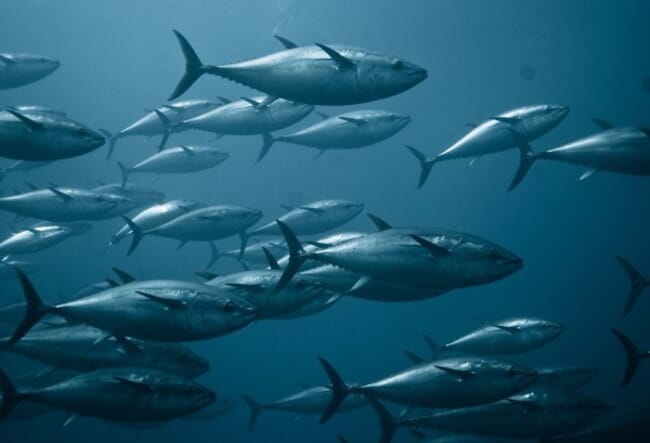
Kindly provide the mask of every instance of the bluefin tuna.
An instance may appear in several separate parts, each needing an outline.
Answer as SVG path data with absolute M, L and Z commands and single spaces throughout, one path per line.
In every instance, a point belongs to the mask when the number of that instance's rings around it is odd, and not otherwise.
M 113 194 L 118 195 L 136 202 L 136 207 L 140 207 L 162 202 L 165 198 L 164 192 L 134 183 L 126 183 L 123 187 L 121 183 L 111 183 L 98 186 L 91 189 L 92 191 L 97 192 Z
M 428 158 L 422 153 L 411 146 L 405 146 L 414 155 L 420 164 L 421 169 L 418 185 L 418 189 L 422 187 L 426 181 L 434 164 L 447 160 L 465 158 L 473 158 L 471 165 L 482 156 L 511 149 L 517 147 L 517 139 L 511 134 L 511 129 L 515 129 L 527 142 L 536 139 L 553 129 L 564 119 L 569 112 L 569 108 L 565 106 L 551 105 L 534 105 L 514 109 L 491 118 L 477 126 L 455 143 L 433 158 Z
M 21 229 L 0 242 L 0 256 L 31 254 L 54 246 L 73 236 L 77 236 L 89 231 L 93 226 L 87 223 L 67 224 L 63 225 L 42 223 L 30 227 Z
M 19 160 L 34 161 L 49 161 L 75 157 L 88 153 L 102 146 L 105 142 L 104 137 L 98 132 L 72 119 L 49 113 L 22 111 L 12 108 L 6 108 L 0 111 L 0 156 Z
M 184 36 L 174 29 L 185 58 L 185 73 L 169 99 L 174 99 L 181 95 L 200 77 L 204 74 L 216 75 L 242 84 L 263 92 L 273 97 L 279 97 L 302 103 L 317 105 L 345 105 L 363 103 L 395 95 L 412 88 L 427 77 L 426 70 L 403 59 L 349 46 L 316 44 L 311 46 L 294 47 L 262 57 L 231 64 L 217 66 L 204 64 Z
M 60 62 L 54 59 L 36 54 L 14 53 L 0 53 L 0 89 L 7 89 L 19 87 L 36 82 L 46 77 L 55 71 L 60 67 Z
M 356 149 L 372 145 L 387 139 L 403 129 L 412 120 L 409 116 L 386 111 L 370 110 L 362 111 L 353 111 L 327 118 L 320 122 L 299 131 L 290 134 L 274 137 L 268 134 L 264 136 L 264 143 L 257 161 L 261 161 L 268 152 L 273 144 L 278 141 L 312 148 L 318 150 L 317 158 L 327 150 L 334 149 Z

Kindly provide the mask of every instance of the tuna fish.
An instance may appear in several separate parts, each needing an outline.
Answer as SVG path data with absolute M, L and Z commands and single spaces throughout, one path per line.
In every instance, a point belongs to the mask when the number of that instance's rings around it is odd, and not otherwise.
M 515 318 L 489 324 L 467 334 L 440 347 L 438 351 L 458 351 L 471 354 L 484 355 L 510 355 L 528 352 L 543 346 L 556 339 L 564 329 L 562 325 L 542 319 L 526 318 Z
M 6 280 L 15 278 L 15 274 L 14 269 L 17 268 L 21 270 L 26 273 L 32 273 L 39 269 L 39 265 L 33 262 L 20 260 L 15 260 L 5 257 L 0 260 L 0 280 Z
M 371 399 L 371 403 L 380 418 L 382 431 L 381 443 L 389 443 L 398 427 L 433 429 L 515 439 L 542 439 L 547 441 L 550 437 L 576 431 L 591 423 L 611 408 L 599 401 L 579 393 L 548 388 L 534 388 L 490 404 L 435 412 L 426 416 L 396 420 L 376 399 Z
M 515 129 L 527 141 L 533 140 L 545 134 L 558 125 L 566 116 L 569 112 L 569 108 L 564 106 L 550 105 L 535 105 L 518 108 L 501 114 L 488 120 L 477 126 L 451 146 L 433 158 L 428 158 L 416 149 L 410 146 L 406 146 L 419 162 L 421 167 L 418 189 L 422 187 L 426 181 L 434 164 L 446 160 L 465 158 L 472 158 L 471 166 L 481 156 L 511 149 L 517 147 L 517 141 L 510 129 Z
M 39 55 L 18 53 L 0 53 L 0 89 L 6 89 L 18 87 L 33 83 L 46 77 L 59 68 L 60 62 L 50 58 Z
M 161 280 L 139 281 L 112 288 L 83 298 L 61 303 L 57 305 L 46 305 L 40 298 L 29 280 L 22 271 L 16 270 L 22 286 L 27 306 L 25 316 L 7 343 L 11 345 L 16 343 L 47 314 L 62 317 L 69 321 L 86 324 L 110 332 L 114 335 L 130 337 L 154 341 L 185 341 L 206 339 L 221 336 L 239 329 L 247 325 L 255 319 L 256 311 L 253 306 L 216 288 L 195 283 L 172 280 Z
M 399 284 L 406 282 L 413 287 L 446 290 L 489 283 L 503 278 L 521 269 L 523 260 L 501 247 L 481 238 L 464 233 L 434 228 L 391 228 L 385 221 L 372 216 L 381 231 L 306 253 L 289 227 L 281 221 L 277 221 L 285 236 L 290 253 L 290 261 L 278 286 L 282 288 L 300 268 L 304 261 L 311 260 L 340 267 L 360 276 L 359 280 L 350 290 L 355 290 L 373 280 Z
M 302 104 L 288 100 L 280 99 L 272 100 L 265 95 L 234 101 L 205 113 L 179 123 L 181 127 L 211 132 L 218 136 L 227 135 L 264 135 L 268 137 L 271 132 L 286 128 L 302 120 L 312 112 L 314 106 Z
M 18 390 L 29 390 L 42 388 L 70 377 L 71 375 L 68 371 L 56 370 L 48 370 L 35 373 L 24 374 L 14 378 L 15 384 Z M 10 415 L 4 419 L 7 421 L 21 421 L 34 419 L 55 411 L 55 410 L 48 406 L 32 403 L 22 403 L 12 410 Z M 3 394 L 4 393 L 0 392 L 0 405 L 2 404 Z
M 628 127 L 618 128 L 612 127 L 601 132 L 549 150 L 537 153 L 532 150 L 527 141 L 515 128 L 511 131 L 518 143 L 520 151 L 520 164 L 508 190 L 512 190 L 520 184 L 535 161 L 542 159 L 565 162 L 586 167 L 586 171 L 580 176 L 579 180 L 586 180 L 601 170 L 632 175 L 646 176 L 650 175 L 650 130 L 636 127 Z
M 124 369 L 103 369 L 75 376 L 43 388 L 17 390 L 4 372 L 0 370 L 0 384 L 4 393 L 2 405 L 0 405 L 0 419 L 6 417 L 17 403 L 27 401 L 65 410 L 73 414 L 68 422 L 76 418 L 85 416 L 121 422 L 156 422 L 178 418 L 195 412 L 215 401 L 215 393 L 195 382 L 185 378 L 165 373 L 132 368 Z
M 34 359 L 51 366 L 84 372 L 109 367 L 135 367 L 152 369 L 192 378 L 208 372 L 209 364 L 185 346 L 174 344 L 150 342 L 119 336 L 113 336 L 101 330 L 83 325 L 52 328 L 31 331 L 13 346 L 3 349 Z
M 320 422 L 326 422 L 337 410 L 341 403 L 349 393 L 358 393 L 370 398 L 378 398 L 413 407 L 438 408 L 460 408 L 484 404 L 500 400 L 516 393 L 533 383 L 537 377 L 536 371 L 512 363 L 471 357 L 439 360 L 416 365 L 371 383 L 359 385 L 348 385 L 326 360 L 319 358 L 331 382 L 332 388 L 332 398 Z
M 319 234 L 338 227 L 348 222 L 358 215 L 365 208 L 362 203 L 336 199 L 311 202 L 296 208 L 288 206 L 283 206 L 288 212 L 281 216 L 279 220 L 287 225 L 298 235 L 306 235 Z M 281 235 L 282 232 L 276 221 L 272 221 L 248 233 L 247 238 L 255 236 Z
M 4 168 L 0 168 L 0 181 L 4 179 L 6 176 L 8 174 L 21 171 L 28 171 L 46 166 L 52 163 L 52 161 L 31 161 L 17 160 L 8 166 Z
M 629 261 L 621 257 L 617 257 L 625 272 L 628 277 L 630 284 L 630 290 L 622 316 L 626 316 L 633 309 L 644 290 L 650 286 L 650 279 L 645 278 Z
M 110 141 L 108 157 L 110 158 L 114 149 L 116 141 L 121 138 L 132 136 L 151 136 L 162 135 L 163 138 L 160 144 L 160 150 L 164 146 L 169 136 L 173 132 L 179 132 L 185 130 L 185 127 L 177 126 L 175 124 L 207 112 L 224 104 L 221 100 L 217 101 L 205 100 L 178 100 L 162 106 L 156 109 L 147 111 L 146 115 L 131 124 L 119 132 L 114 136 L 109 137 Z M 165 121 L 161 120 L 161 113 Z M 170 121 L 172 125 L 165 123 Z
M 180 240 L 182 246 L 189 241 L 211 242 L 215 240 L 228 237 L 238 233 L 243 240 L 245 236 L 245 230 L 260 220 L 262 216 L 262 212 L 258 210 L 239 206 L 219 205 L 201 208 L 191 211 L 157 227 L 144 231 L 132 221 L 124 216 L 123 218 L 132 231 L 133 239 L 127 255 L 132 253 L 145 235 L 152 235 Z M 212 243 L 210 243 L 211 253 L 211 258 L 208 266 L 212 265 L 218 258 L 218 252 Z
M 259 58 L 221 66 L 204 65 L 190 44 L 178 31 L 174 30 L 184 55 L 186 64 L 185 73 L 169 99 L 174 99 L 182 94 L 203 74 L 213 74 L 240 83 L 263 92 L 273 97 L 279 97 L 302 103 L 317 105 L 345 105 L 363 103 L 395 95 L 408 90 L 425 79 L 428 73 L 418 66 L 399 58 L 385 55 L 354 47 L 335 45 L 325 45 L 318 43 L 312 46 L 295 47 Z
M 62 225 L 42 223 L 31 227 L 22 229 L 0 242 L 0 256 L 19 255 L 34 253 L 54 246 L 69 238 L 88 232 L 93 226 L 86 223 L 82 223 Z
M 122 196 L 103 192 L 89 191 L 84 189 L 52 186 L 46 189 L 32 191 L 22 194 L 0 198 L 0 209 L 12 212 L 24 216 L 55 222 L 69 222 L 87 220 L 100 220 L 112 218 L 125 213 L 137 206 L 134 201 Z
M 327 118 L 322 121 L 304 129 L 291 134 L 275 137 L 264 135 L 264 144 L 258 158 L 258 162 L 266 155 L 273 144 L 278 141 L 318 149 L 317 157 L 323 154 L 327 149 L 354 149 L 369 146 L 380 142 L 392 136 L 404 128 L 411 120 L 410 116 L 384 111 L 366 110 L 364 111 L 354 111 Z
M 34 161 L 50 161 L 79 156 L 90 152 L 105 144 L 105 139 L 101 134 L 69 118 L 42 112 L 19 111 L 13 108 L 6 108 L 0 111 L 0 156 L 19 160 Z
M 123 187 L 121 183 L 112 183 L 108 184 L 104 184 L 91 189 L 92 191 L 97 192 L 119 195 L 123 197 L 134 201 L 137 207 L 147 206 L 164 201 L 165 197 L 164 193 L 158 190 L 134 183 L 126 183 Z
M 627 443 L 645 443 L 650 440 L 650 409 L 646 406 L 640 407 L 622 408 L 607 412 L 584 428 L 573 433 L 554 438 L 548 439 L 549 443 L 609 443 L 619 441 Z
M 122 163 L 118 162 L 123 178 L 122 185 L 126 184 L 128 178 L 131 174 L 136 173 L 172 174 L 196 172 L 208 169 L 217 166 L 229 158 L 228 154 L 210 146 L 188 145 L 180 145 L 182 146 L 168 148 L 142 161 L 131 167 L 126 167 Z
M 133 217 L 132 221 L 143 231 L 147 231 L 170 221 L 197 208 L 199 204 L 194 201 L 178 199 L 180 200 L 173 200 L 148 207 Z M 109 245 L 116 244 L 133 233 L 126 224 L 112 236 Z
M 332 393 L 331 387 L 327 386 L 315 386 L 306 388 L 286 397 L 267 403 L 261 404 L 251 397 L 247 395 L 242 395 L 246 403 L 250 410 L 249 431 L 253 429 L 262 411 L 266 410 L 287 412 L 302 415 L 322 415 L 326 408 L 330 400 Z M 345 398 L 340 407 L 339 412 L 343 412 L 355 410 L 364 406 L 368 403 L 362 395 L 353 394 Z

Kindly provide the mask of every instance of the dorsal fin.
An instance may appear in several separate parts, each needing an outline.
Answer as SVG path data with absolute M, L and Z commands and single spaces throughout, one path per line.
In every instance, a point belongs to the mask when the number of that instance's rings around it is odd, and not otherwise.
M 368 123 L 367 120 L 342 116 L 337 117 L 341 120 L 354 124 L 356 126 L 362 126 Z
M 224 104 L 227 104 L 232 103 L 232 100 L 231 100 L 227 98 L 222 96 L 219 96 L 216 98 Z
M 114 273 L 118 276 L 123 283 L 126 284 L 130 283 L 136 280 L 136 278 L 132 275 L 125 271 L 119 268 L 113 267 L 112 269 Z
M 592 118 L 593 123 L 601 129 L 603 130 L 607 130 L 612 128 L 616 126 L 615 125 L 603 119 L 597 118 Z
M 280 205 L 281 208 L 287 211 L 291 211 L 295 209 L 297 209 L 293 206 L 287 205 Z
M 330 118 L 332 117 L 328 114 L 320 111 L 316 111 L 316 113 L 321 119 L 325 120 Z
M 216 273 L 208 271 L 198 271 L 194 273 L 194 274 L 206 280 L 211 280 L 218 277 L 219 275 Z
M 13 108 L 6 108 L 6 111 L 13 115 L 29 128 L 30 130 L 35 131 L 39 131 L 46 129 L 44 125 L 26 116 L 20 112 Z
M 423 358 L 412 352 L 407 350 L 403 350 L 404 353 L 410 361 L 414 364 L 420 364 L 426 362 Z
M 272 36 L 279 41 L 286 49 L 293 49 L 298 47 L 298 45 L 291 41 L 287 39 L 276 34 Z
M 35 191 L 39 189 L 37 186 L 31 183 L 26 181 L 25 184 L 30 190 Z
M 373 214 L 369 213 L 367 215 L 368 217 L 373 223 L 376 227 L 379 232 L 384 231 L 390 229 L 392 229 L 392 226 L 379 217 Z
M 275 270 L 279 270 L 281 269 L 277 261 L 266 247 L 262 247 L 262 249 L 264 253 L 268 263 L 270 269 Z
M 325 45 L 318 43 L 314 43 L 319 47 L 331 58 L 335 61 L 340 68 L 347 69 L 353 68 L 357 65 L 355 63 L 341 54 L 335 50 Z
M 435 258 L 443 257 L 448 256 L 452 253 L 448 249 L 437 245 L 426 239 L 420 236 L 416 235 L 410 235 L 415 241 L 423 247 Z
M 163 305 L 171 309 L 181 309 L 187 307 L 183 301 L 174 299 L 170 299 L 162 297 L 142 291 L 137 291 L 135 292 L 145 297 L 150 300 L 154 301 Z
M 104 281 L 112 288 L 120 286 L 117 282 L 109 278 L 106 278 Z
M 247 102 L 252 106 L 257 109 L 259 109 L 261 106 L 262 108 L 262 103 L 255 100 L 251 98 L 247 97 L 241 97 L 241 99 Z
M 48 189 L 54 193 L 56 195 L 61 198 L 65 201 L 70 201 L 74 198 L 59 189 L 53 186 L 49 186 Z

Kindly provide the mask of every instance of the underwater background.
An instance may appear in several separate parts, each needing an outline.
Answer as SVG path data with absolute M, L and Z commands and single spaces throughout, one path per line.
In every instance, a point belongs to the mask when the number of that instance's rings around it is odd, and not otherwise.
M 522 105 L 545 103 L 569 105 L 572 113 L 554 130 L 532 144 L 539 151 L 597 131 L 590 118 L 600 117 L 622 126 L 650 124 L 650 94 L 641 83 L 650 73 L 649 1 L 466 1 L 343 1 L 156 0 L 140 1 L 1 1 L 0 8 L 0 50 L 44 54 L 60 59 L 62 67 L 49 78 L 26 87 L 0 92 L 0 105 L 38 104 L 62 110 L 89 125 L 117 132 L 151 108 L 162 105 L 183 71 L 183 59 L 170 29 L 183 31 L 205 61 L 224 64 L 281 50 L 274 33 L 302 44 L 317 42 L 350 44 L 399 55 L 429 70 L 428 79 L 409 92 L 373 103 L 342 108 L 318 108 L 330 114 L 353 109 L 382 109 L 408 114 L 414 119 L 404 131 L 377 145 L 353 151 L 328 152 L 312 161 L 315 151 L 279 143 L 261 164 L 254 164 L 262 138 L 227 136 L 213 143 L 232 156 L 220 167 L 191 175 L 134 177 L 131 181 L 158 188 L 170 198 L 186 198 L 212 204 L 239 204 L 264 210 L 264 222 L 283 214 L 280 204 L 294 205 L 330 197 L 356 200 L 395 226 L 439 226 L 472 233 L 501 244 L 524 259 L 524 269 L 503 281 L 457 291 L 423 302 L 390 304 L 346 298 L 318 315 L 292 320 L 262 321 L 226 337 L 189 345 L 211 362 L 211 371 L 199 379 L 223 397 L 240 400 L 236 409 L 213 421 L 178 421 L 148 430 L 127 429 L 86 418 L 62 430 L 63 414 L 51 414 L 33 421 L 0 424 L 1 442 L 137 442 L 334 442 L 339 433 L 352 442 L 377 441 L 378 421 L 368 408 L 340 415 L 321 427 L 316 417 L 264 411 L 253 433 L 247 434 L 248 411 L 239 397 L 244 392 L 263 402 L 300 390 L 300 384 L 319 384 L 327 380 L 315 357 L 324 355 L 349 380 L 366 381 L 407 366 L 401 349 L 427 352 L 419 336 L 423 331 L 443 343 L 487 322 L 514 316 L 540 317 L 565 324 L 565 333 L 553 344 L 518 358 L 525 365 L 570 364 L 599 368 L 599 377 L 585 391 L 613 405 L 646 405 L 650 394 L 650 371 L 642 367 L 628 390 L 617 389 L 624 367 L 624 353 L 608 329 L 617 326 L 642 347 L 650 345 L 650 301 L 643 298 L 628 318 L 620 318 L 629 284 L 615 257 L 624 255 L 646 275 L 650 274 L 650 180 L 604 172 L 583 183 L 576 180 L 583 171 L 575 166 L 547 163 L 537 165 L 519 190 L 505 192 L 519 160 L 516 150 L 488 156 L 469 169 L 465 160 L 437 164 L 422 190 L 415 190 L 420 167 L 401 145 L 410 144 L 431 155 L 442 150 L 468 131 L 465 125 Z M 41 264 L 32 281 L 46 299 L 54 301 L 108 275 L 116 265 L 141 278 L 195 279 L 193 272 L 204 268 L 208 252 L 204 244 L 191 243 L 177 252 L 174 241 L 148 237 L 132 256 L 126 257 L 125 243 L 108 249 L 108 239 L 123 223 L 115 219 L 96 223 L 91 232 L 29 258 Z M 121 180 L 115 160 L 131 165 L 154 153 L 159 139 L 133 137 L 120 140 L 109 162 L 104 148 L 82 157 L 8 176 L 0 185 L 4 194 L 26 189 L 24 182 L 82 187 Z M 220 78 L 205 76 L 183 98 L 236 98 L 258 93 Z M 40 366 L 20 357 L 3 352 L 0 366 L 15 375 Z M 172 135 L 171 143 L 204 143 L 212 136 L 192 131 Z M 15 281 L 0 281 L 0 298 L 19 301 L 21 292 Z M 375 227 L 361 215 L 341 230 L 373 231 Z M 236 262 L 223 257 L 211 270 L 223 274 L 241 269 Z M 221 251 L 237 247 L 237 238 L 218 242 Z M 399 432 L 395 441 L 413 441 L 407 432 Z M 313 114 L 295 128 L 319 121 Z

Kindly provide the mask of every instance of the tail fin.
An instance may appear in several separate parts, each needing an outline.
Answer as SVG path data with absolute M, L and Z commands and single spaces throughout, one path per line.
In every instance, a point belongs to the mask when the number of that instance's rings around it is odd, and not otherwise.
M 215 68 L 203 65 L 203 64 L 190 44 L 184 36 L 176 30 L 173 31 L 178 41 L 184 56 L 186 65 L 184 74 L 169 98 L 169 100 L 173 100 L 183 94 L 200 76 L 208 71 L 208 68 Z
M 622 257 L 617 257 L 628 277 L 630 282 L 630 292 L 624 309 L 623 316 L 625 316 L 632 310 L 643 290 L 650 285 L 650 281 L 645 279 L 636 269 L 632 264 Z
M 386 408 L 377 400 L 374 398 L 367 396 L 366 398 L 379 418 L 381 427 L 381 436 L 379 442 L 382 443 L 390 443 L 399 426 L 399 424 Z
M 441 349 L 437 344 L 431 337 L 426 334 L 422 334 L 421 336 L 429 348 L 431 353 L 432 359 L 433 360 L 437 359 L 440 355 Z
M 21 269 L 13 268 L 18 276 L 26 303 L 26 307 L 24 317 L 10 338 L 7 342 L 8 346 L 16 343 L 29 332 L 29 330 L 41 320 L 43 316 L 52 311 L 52 307 L 47 305 L 43 302 L 27 276 Z
M 251 397 L 242 393 L 242 397 L 250 410 L 250 415 L 248 429 L 249 432 L 252 431 L 258 419 L 262 409 L 262 406 Z
M 216 261 L 220 258 L 220 254 L 217 248 L 213 242 L 208 242 L 211 254 L 210 259 L 205 269 L 209 269 L 212 265 L 213 266 Z
M 263 139 L 263 144 L 261 148 L 260 152 L 256 160 L 256 163 L 259 163 L 268 153 L 273 144 L 278 140 L 269 133 L 265 133 L 262 135 Z
M 517 187 L 525 177 L 533 163 L 537 159 L 536 155 L 528 143 L 520 133 L 510 128 L 508 128 L 513 135 L 518 147 L 520 151 L 520 163 L 517 171 L 511 182 L 508 191 L 510 191 Z
M 322 424 L 329 420 L 336 412 L 349 393 L 349 388 L 341 377 L 331 364 L 322 357 L 318 357 L 318 358 L 326 373 L 330 381 L 331 385 L 332 397 L 323 414 L 319 423 Z
M 289 261 L 281 277 L 276 286 L 275 291 L 278 291 L 284 288 L 298 271 L 305 260 L 304 249 L 293 232 L 286 224 L 279 220 L 276 221 L 285 239 L 289 252 Z
M 625 350 L 627 361 L 626 368 L 623 379 L 621 383 L 620 388 L 627 386 L 631 381 L 641 361 L 644 357 L 648 357 L 648 353 L 641 353 L 633 342 L 621 332 L 616 329 L 612 328 L 611 331 L 617 338 Z
M 129 218 L 125 216 L 121 216 L 121 217 L 129 227 L 132 232 L 132 241 L 129 249 L 126 256 L 130 255 L 137 247 L 141 241 L 144 235 L 144 233 L 138 225 Z
M 0 369 L 0 387 L 2 394 L 2 401 L 0 404 L 0 421 L 4 420 L 11 410 L 20 399 L 20 396 L 17 391 L 15 387 L 8 377 L 5 372 Z
M 427 180 L 432 168 L 436 161 L 435 159 L 428 159 L 423 153 L 411 146 L 405 144 L 405 146 L 416 158 L 419 161 L 421 169 L 417 189 L 421 188 Z
M 106 139 L 108 143 L 108 151 L 107 155 L 106 160 L 109 160 L 112 155 L 114 151 L 116 141 L 119 136 L 114 135 L 109 131 L 105 129 L 98 129 L 98 130 Z
M 122 163 L 118 161 L 117 164 L 120 170 L 122 176 L 122 180 L 121 185 L 122 183 L 122 188 L 125 188 L 126 183 L 128 179 L 129 173 L 129 169 Z

